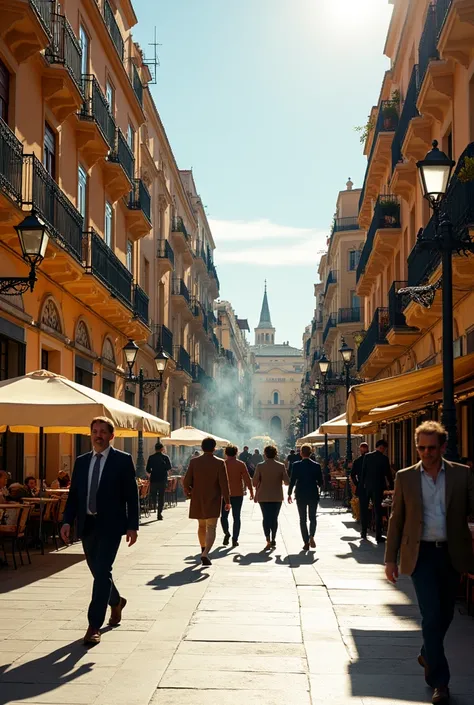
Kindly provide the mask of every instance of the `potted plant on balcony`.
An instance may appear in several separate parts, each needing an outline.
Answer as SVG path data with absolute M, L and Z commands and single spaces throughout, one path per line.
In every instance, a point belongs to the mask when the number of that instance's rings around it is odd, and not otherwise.
M 393 131 L 397 128 L 398 124 L 398 110 L 397 105 L 395 101 L 392 100 L 385 103 L 382 108 L 383 121 L 384 131 Z
M 458 173 L 458 180 L 462 183 L 468 183 L 474 181 L 474 157 L 465 156 L 463 162 L 462 166 Z
M 400 206 L 397 200 L 387 195 L 386 197 L 380 197 L 379 201 L 379 205 L 381 212 L 381 222 L 380 227 L 397 227 L 399 223 L 399 214 Z

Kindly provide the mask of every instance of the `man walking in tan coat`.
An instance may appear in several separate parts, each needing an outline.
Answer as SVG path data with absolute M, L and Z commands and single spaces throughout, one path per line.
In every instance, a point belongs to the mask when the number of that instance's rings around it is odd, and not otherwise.
M 191 499 L 189 517 L 198 520 L 198 535 L 202 552 L 201 557 L 202 566 L 210 566 L 211 562 L 208 555 L 215 541 L 217 524 L 221 511 L 222 498 L 227 511 L 231 509 L 229 483 L 226 468 L 224 461 L 214 456 L 216 442 L 212 437 L 204 438 L 201 445 L 203 454 L 191 459 L 183 483 L 185 492 Z
M 425 670 L 425 681 L 434 689 L 432 703 L 446 705 L 449 701 L 449 688 L 450 672 L 444 649 L 444 639 L 454 615 L 455 600 L 461 573 L 473 571 L 474 565 L 471 534 L 468 525 L 468 516 L 474 513 L 474 477 L 469 467 L 444 460 L 447 438 L 445 428 L 435 421 L 426 421 L 415 430 L 415 440 L 420 462 L 397 473 L 394 496 L 388 530 L 385 557 L 385 572 L 389 581 L 395 583 L 398 577 L 398 558 L 401 573 L 411 575 L 415 589 L 422 618 L 423 643 L 418 661 Z

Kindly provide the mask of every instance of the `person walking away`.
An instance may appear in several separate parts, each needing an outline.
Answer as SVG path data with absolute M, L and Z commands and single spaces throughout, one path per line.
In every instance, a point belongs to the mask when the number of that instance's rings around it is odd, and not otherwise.
M 239 460 L 245 463 L 248 472 L 250 477 L 252 478 L 254 474 L 255 469 L 252 463 L 252 456 L 249 451 L 249 447 L 245 445 L 243 450 L 238 457 Z
M 251 457 L 250 462 L 254 469 L 254 473 L 258 464 L 264 462 L 264 459 L 260 453 L 258 449 L 255 449 L 253 454 Z
M 316 548 L 315 537 L 317 522 L 317 509 L 319 501 L 320 491 L 323 485 L 323 479 L 321 466 L 310 458 L 312 450 L 310 445 L 305 444 L 301 447 L 300 451 L 302 459 L 293 463 L 293 465 L 288 492 L 288 503 L 292 503 L 292 493 L 295 488 L 295 496 L 300 519 L 300 524 L 301 532 L 304 543 L 303 550 L 307 551 L 310 548 Z M 309 532 L 308 529 L 308 517 L 309 519 Z
M 447 436 L 444 426 L 434 421 L 426 421 L 415 429 L 415 439 L 419 461 L 416 465 L 397 472 L 385 554 L 385 571 L 388 581 L 396 583 L 399 573 L 397 559 L 400 563 L 400 572 L 411 576 L 421 613 L 423 644 L 417 660 L 425 671 L 425 680 L 433 690 L 432 704 L 449 703 L 450 670 L 444 651 L 444 640 L 454 615 L 455 601 L 461 573 L 474 572 L 474 558 L 467 516 L 474 514 L 474 476 L 468 467 L 444 459 Z
M 287 456 L 285 466 L 288 474 L 291 479 L 291 476 L 293 464 L 301 459 L 300 455 L 296 454 L 295 450 L 291 448 L 289 455 Z
M 213 437 L 203 438 L 201 446 L 203 454 L 190 460 L 189 466 L 183 481 L 183 485 L 185 492 L 191 499 L 190 505 L 189 518 L 198 519 L 198 536 L 201 548 L 201 565 L 210 567 L 211 561 L 208 555 L 215 541 L 217 523 L 221 512 L 221 503 L 223 497 L 225 510 L 230 511 L 230 491 L 225 462 L 213 455 L 217 443 Z
M 362 473 L 362 469 L 365 455 L 369 452 L 369 447 L 366 442 L 362 442 L 359 447 L 360 454 L 353 462 L 351 471 L 350 476 L 353 483 L 355 487 L 355 496 L 358 497 L 359 496 L 358 491 L 360 481 Z
M 265 461 L 257 465 L 252 482 L 256 490 L 254 500 L 259 503 L 262 513 L 264 534 L 267 542 L 265 550 L 269 550 L 276 547 L 276 537 L 278 526 L 278 518 L 283 500 L 283 495 L 282 484 L 289 485 L 289 478 L 285 468 L 284 464 L 276 460 L 277 452 L 276 447 L 269 445 L 264 450 Z
M 151 507 L 154 512 L 157 508 L 157 520 L 163 520 L 163 514 L 164 500 L 168 477 L 168 471 L 171 470 L 171 464 L 169 456 L 164 453 L 164 445 L 158 441 L 155 445 L 155 453 L 149 456 L 146 467 L 146 472 L 150 482 L 150 493 Z
M 385 538 L 382 535 L 382 507 L 383 493 L 385 489 L 393 489 L 393 480 L 390 468 L 389 460 L 386 454 L 388 449 L 388 442 L 382 439 L 376 442 L 376 450 L 372 452 L 368 452 L 364 455 L 361 474 L 359 479 L 358 488 L 358 495 L 360 503 L 361 527 L 361 539 L 367 539 L 367 533 L 369 521 L 369 503 L 371 499 L 374 508 L 376 529 L 376 540 L 378 544 L 385 542 Z
M 134 465 L 131 455 L 116 449 L 110 444 L 114 437 L 114 425 L 110 419 L 101 416 L 93 419 L 90 426 L 93 450 L 76 458 L 72 480 L 64 513 L 61 537 L 66 544 L 70 542 L 70 526 L 77 520 L 77 532 L 82 543 L 88 566 L 94 578 L 92 596 L 88 611 L 88 627 L 84 639 L 86 646 L 100 643 L 100 631 L 106 615 L 107 603 L 111 606 L 110 626 L 116 626 L 120 623 L 123 610 L 127 602 L 119 593 L 112 580 L 112 568 L 123 534 L 130 548 L 136 542 L 139 523 L 139 499 Z
M 230 490 L 230 502 L 232 510 L 233 523 L 232 540 L 232 547 L 239 546 L 238 541 L 241 525 L 241 512 L 244 496 L 244 487 L 248 488 L 250 493 L 250 497 L 253 501 L 254 495 L 253 488 L 247 468 L 244 462 L 237 459 L 237 446 L 230 445 L 225 448 L 226 461 L 225 461 Z M 225 509 L 225 500 L 222 500 L 221 525 L 224 532 L 224 537 L 223 544 L 227 546 L 230 540 L 229 523 L 229 511 Z

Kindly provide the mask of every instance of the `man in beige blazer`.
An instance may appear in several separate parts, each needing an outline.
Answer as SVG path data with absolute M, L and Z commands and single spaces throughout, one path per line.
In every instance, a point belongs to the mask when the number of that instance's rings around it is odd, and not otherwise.
M 217 524 L 221 511 L 222 497 L 224 501 L 225 510 L 228 512 L 231 508 L 229 483 L 226 468 L 224 461 L 214 456 L 216 442 L 212 437 L 204 438 L 201 445 L 203 454 L 190 460 L 188 469 L 183 481 L 184 491 L 191 499 L 189 517 L 198 520 L 198 535 L 202 552 L 201 557 L 201 563 L 205 566 L 210 566 L 211 562 L 208 555 L 215 541 Z
M 454 615 L 455 600 L 461 573 L 474 570 L 474 559 L 471 536 L 468 525 L 468 516 L 474 514 L 474 476 L 471 470 L 466 466 L 444 460 L 447 436 L 443 425 L 433 421 L 426 421 L 415 430 L 415 439 L 420 462 L 397 473 L 391 515 L 389 523 L 385 556 L 385 570 L 388 580 L 395 584 L 398 577 L 398 559 L 401 573 L 411 575 L 415 589 L 422 618 L 423 645 L 417 662 L 425 669 L 425 681 L 434 689 L 432 702 L 438 704 L 449 703 L 449 667 L 444 651 L 444 639 Z

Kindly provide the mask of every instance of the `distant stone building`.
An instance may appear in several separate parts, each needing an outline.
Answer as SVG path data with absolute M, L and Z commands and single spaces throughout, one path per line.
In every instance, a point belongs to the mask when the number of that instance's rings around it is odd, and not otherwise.
M 290 423 L 292 418 L 297 412 L 300 399 L 301 382 L 304 368 L 303 350 L 290 346 L 288 342 L 279 344 L 275 342 L 275 329 L 272 325 L 267 294 L 266 283 L 264 293 L 259 324 L 255 329 L 255 344 L 251 349 L 254 355 L 254 370 L 252 382 L 254 415 L 260 422 L 261 433 L 267 434 L 280 444 L 287 438 Z

